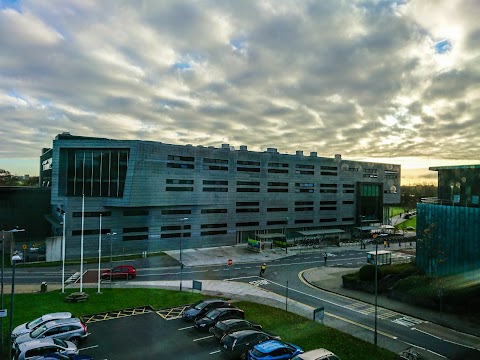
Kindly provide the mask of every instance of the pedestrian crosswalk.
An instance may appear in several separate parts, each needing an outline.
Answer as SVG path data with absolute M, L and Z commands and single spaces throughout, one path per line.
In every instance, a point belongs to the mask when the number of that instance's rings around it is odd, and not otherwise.
M 408 316 L 404 316 L 403 314 L 387 309 L 381 308 L 377 308 L 377 319 L 390 320 L 395 323 L 407 327 L 411 327 L 426 322 L 423 320 Z M 369 315 L 375 313 L 375 307 L 368 303 L 360 302 L 356 302 L 343 306 L 346 308 L 351 310 L 365 315 Z

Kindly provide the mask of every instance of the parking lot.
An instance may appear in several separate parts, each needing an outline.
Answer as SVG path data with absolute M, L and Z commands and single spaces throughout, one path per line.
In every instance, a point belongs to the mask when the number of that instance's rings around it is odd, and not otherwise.
M 79 345 L 80 353 L 92 356 L 95 360 L 129 360 L 133 359 L 154 360 L 171 358 L 180 359 L 210 360 L 225 359 L 225 355 L 221 353 L 219 344 L 211 334 L 198 331 L 193 327 L 193 323 L 183 320 L 180 316 L 185 306 L 167 309 L 156 311 L 150 308 L 128 309 L 122 311 L 103 314 L 99 314 L 84 318 L 87 324 L 90 335 L 87 340 Z

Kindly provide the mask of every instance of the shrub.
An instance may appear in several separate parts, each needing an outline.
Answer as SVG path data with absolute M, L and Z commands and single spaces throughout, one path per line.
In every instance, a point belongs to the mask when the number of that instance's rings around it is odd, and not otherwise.
M 360 269 L 359 274 L 359 279 L 362 281 L 374 281 L 375 279 L 375 266 L 373 265 L 365 265 Z M 378 267 L 377 274 L 378 279 L 382 279 L 382 271 L 380 267 Z
M 347 283 L 349 283 L 357 281 L 359 277 L 358 276 L 358 272 L 354 272 L 356 273 L 351 273 L 343 275 L 342 278 L 344 284 Z

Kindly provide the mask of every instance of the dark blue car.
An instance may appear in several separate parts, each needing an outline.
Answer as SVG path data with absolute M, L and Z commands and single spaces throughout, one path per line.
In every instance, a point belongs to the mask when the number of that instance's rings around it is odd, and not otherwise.
M 184 311 L 182 315 L 183 319 L 192 321 L 198 318 L 204 317 L 206 313 L 213 309 L 218 308 L 224 308 L 231 307 L 230 303 L 227 301 L 219 299 L 211 299 L 207 300 L 202 300 L 195 303 L 190 306 Z
M 291 359 L 295 356 L 304 352 L 300 347 L 295 345 L 277 340 L 269 340 L 254 346 L 254 348 L 248 352 L 248 360 L 278 360 Z

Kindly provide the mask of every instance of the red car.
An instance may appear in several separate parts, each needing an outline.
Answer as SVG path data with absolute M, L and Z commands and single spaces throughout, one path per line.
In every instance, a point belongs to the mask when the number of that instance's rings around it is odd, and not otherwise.
M 115 267 L 111 270 L 106 270 L 102 273 L 101 278 L 104 279 L 111 279 L 112 277 L 112 280 L 122 279 L 126 280 L 126 279 L 130 280 L 136 277 L 136 271 L 135 267 L 128 265 L 121 265 Z

